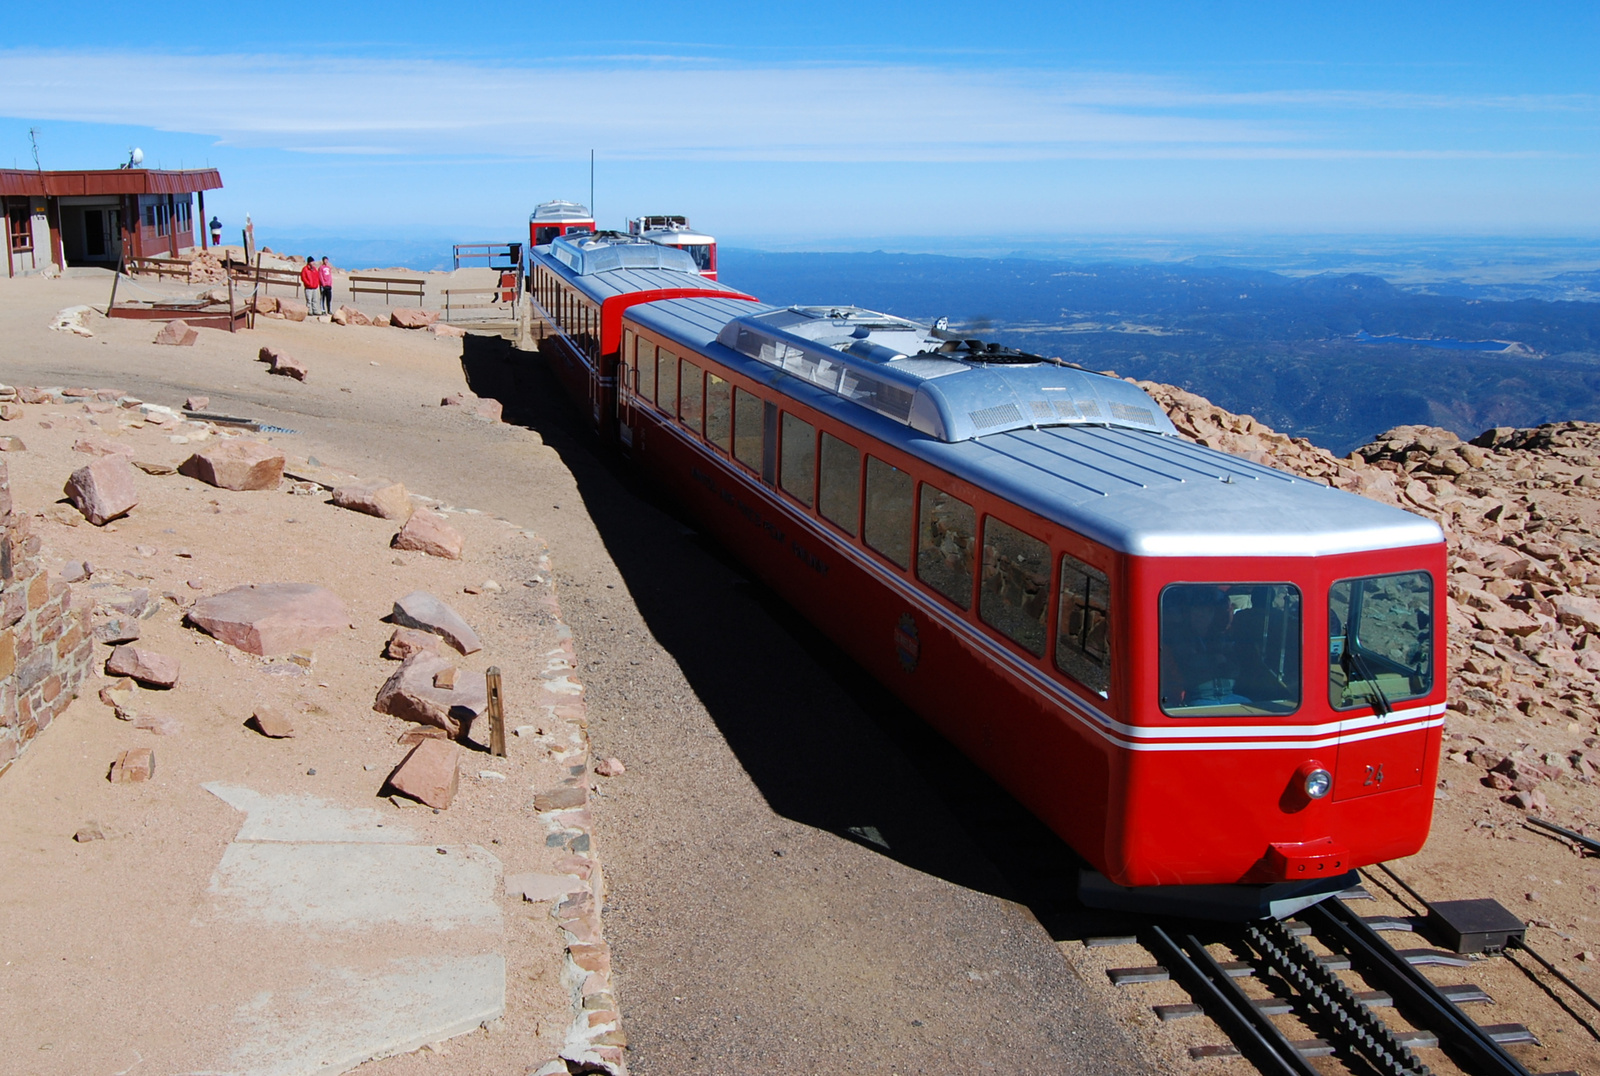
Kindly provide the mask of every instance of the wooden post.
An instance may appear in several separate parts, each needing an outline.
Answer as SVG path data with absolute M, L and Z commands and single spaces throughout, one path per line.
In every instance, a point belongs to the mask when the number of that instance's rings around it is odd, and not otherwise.
M 229 324 L 230 333 L 236 332 L 236 319 L 234 306 L 235 300 L 233 275 L 230 268 L 225 263 L 224 270 L 228 288 Z
M 126 259 L 125 253 L 118 256 L 119 257 L 107 306 L 106 313 L 107 318 L 111 316 L 111 311 L 114 306 L 116 292 L 123 265 Z
M 199 217 L 200 217 L 201 247 L 203 251 L 208 249 L 209 230 L 205 219 L 204 198 L 204 192 L 201 190 L 197 193 Z
M 487 669 L 486 674 L 487 704 L 488 715 L 490 719 L 490 754 L 497 757 L 507 757 L 504 714 L 502 701 L 501 674 L 499 668 L 495 666 Z

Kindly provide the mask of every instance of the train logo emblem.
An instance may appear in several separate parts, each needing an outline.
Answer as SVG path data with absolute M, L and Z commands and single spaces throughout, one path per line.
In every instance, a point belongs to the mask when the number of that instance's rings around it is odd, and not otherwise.
M 920 654 L 920 644 L 916 622 L 911 613 L 904 613 L 900 618 L 894 632 L 894 643 L 898 658 L 903 669 L 909 673 L 914 671 L 918 665 Z

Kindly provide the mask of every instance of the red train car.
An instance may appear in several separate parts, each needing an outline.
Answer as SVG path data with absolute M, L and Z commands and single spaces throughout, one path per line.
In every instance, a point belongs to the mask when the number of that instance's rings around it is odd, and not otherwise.
M 1233 887 L 1258 892 L 1342 878 L 1355 867 L 1416 852 L 1429 832 L 1444 702 L 1443 535 L 1433 522 L 1182 440 L 1156 404 L 1132 384 L 880 314 L 847 307 L 775 309 L 724 293 L 634 303 L 621 315 L 614 423 L 621 446 L 753 570 L 977 762 L 1117 887 Z M 599 291 L 582 273 L 571 282 L 580 290 Z
M 628 233 L 662 245 L 675 247 L 688 253 L 694 261 L 699 274 L 713 280 L 718 279 L 717 260 L 717 243 L 715 237 L 693 229 L 685 215 L 648 215 L 629 219 Z
M 557 200 L 540 204 L 529 217 L 529 247 L 548 244 L 556 238 L 570 233 L 595 232 L 596 223 L 588 208 L 576 203 Z

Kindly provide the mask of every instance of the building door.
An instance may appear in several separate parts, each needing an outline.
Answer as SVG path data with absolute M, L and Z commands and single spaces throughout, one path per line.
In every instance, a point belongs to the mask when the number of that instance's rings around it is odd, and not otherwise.
M 104 212 L 97 209 L 85 209 L 84 214 L 84 252 L 86 259 L 102 260 L 106 257 L 107 249 Z

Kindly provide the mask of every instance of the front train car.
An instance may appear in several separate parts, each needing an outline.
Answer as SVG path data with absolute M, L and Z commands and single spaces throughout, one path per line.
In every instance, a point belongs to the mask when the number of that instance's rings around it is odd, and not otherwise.
M 1215 886 L 1250 892 L 1342 878 L 1356 867 L 1418 851 L 1429 830 L 1444 705 L 1443 532 L 1428 519 L 1183 440 L 1156 404 L 1134 384 L 850 306 L 788 309 L 689 300 L 634 306 L 623 323 L 622 433 L 639 463 L 773 587 L 999 781 L 1089 861 L 1106 888 Z

